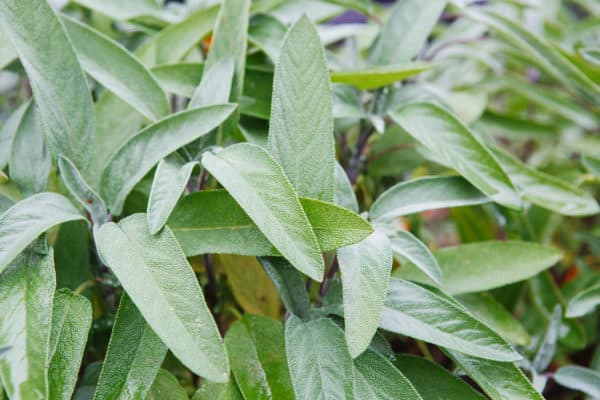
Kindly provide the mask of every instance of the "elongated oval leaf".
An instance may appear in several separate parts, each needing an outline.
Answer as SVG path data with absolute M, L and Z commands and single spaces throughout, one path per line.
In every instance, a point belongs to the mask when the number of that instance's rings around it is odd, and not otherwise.
M 278 164 L 264 149 L 255 145 L 241 143 L 231 146 L 217 154 L 205 153 L 202 159 L 202 164 L 227 190 L 280 253 L 298 269 L 317 281 L 322 281 L 324 268 L 318 242 L 294 189 Z
M 423 211 L 435 209 L 470 205 L 483 204 L 491 200 L 462 177 L 451 177 L 433 176 L 420 178 L 400 183 L 390 188 L 380 195 L 370 208 L 369 215 L 375 221 L 389 221 L 400 216 Z
M 187 256 L 209 253 L 218 253 L 263 256 L 280 254 L 230 194 L 223 190 L 213 190 L 193 193 L 180 200 L 176 206 L 168 221 L 168 225 L 173 231 Z M 300 198 L 300 202 L 315 233 L 321 252 L 333 250 L 359 242 L 371 234 L 372 228 L 369 223 L 356 214 L 330 203 L 307 198 Z
M 155 164 L 172 152 L 209 132 L 223 122 L 234 109 L 234 105 L 224 104 L 190 110 L 166 118 L 144 129 L 124 144 L 114 153 L 103 172 L 101 183 L 101 194 L 113 214 L 119 214 L 126 197 L 134 186 Z
M 0 277 L 0 310 L 2 314 L 0 321 L 0 348 L 7 348 L 0 358 L 0 377 L 5 390 L 10 398 L 19 399 L 44 399 L 48 397 L 47 363 L 48 359 L 52 318 L 52 303 L 56 282 L 51 247 L 47 254 L 41 254 L 47 245 L 39 241 L 23 252 Z
M 86 297 L 74 293 L 67 289 L 63 289 L 55 295 L 52 315 L 52 326 L 50 340 L 50 348 L 48 374 L 49 384 L 49 398 L 53 400 L 70 400 L 72 395 L 79 375 L 79 371 L 92 321 L 92 307 L 90 302 Z
M 166 223 L 178 200 L 185 189 L 194 168 L 199 163 L 195 162 L 190 162 L 183 165 L 175 159 L 166 158 L 160 161 L 156 170 L 149 197 L 147 211 L 148 224 L 152 234 L 157 233 Z
M 387 233 L 393 253 L 395 257 L 400 256 L 408 260 L 421 271 L 435 282 L 441 285 L 442 279 L 442 273 L 437 261 L 424 243 L 423 243 L 408 231 L 399 230 Z
M 200 81 L 203 74 L 203 63 L 176 63 L 174 64 L 169 64 L 156 66 L 151 69 L 152 72 L 164 91 L 171 93 L 178 94 L 187 97 L 191 97 L 196 89 Z
M 248 41 L 259 48 L 275 63 L 279 60 L 280 52 L 287 29 L 286 25 L 281 22 L 276 18 L 268 14 L 258 14 L 251 19 L 248 31 Z
M 335 151 L 334 146 L 331 85 L 324 53 L 317 31 L 308 18 L 304 16 L 290 28 L 286 35 L 279 60 L 275 68 L 268 141 L 271 153 L 281 166 L 300 195 L 327 201 L 333 201 L 334 185 L 334 165 Z
M 204 382 L 200 388 L 196 391 L 192 397 L 192 400 L 244 400 L 232 376 L 227 383 L 222 383 Z
M 257 259 L 277 289 L 286 310 L 300 317 L 305 317 L 308 311 L 310 300 L 306 288 L 304 279 L 301 273 L 292 266 L 288 261 L 281 257 L 260 257 Z
M 415 284 L 398 279 L 391 279 L 390 288 L 379 327 L 386 330 L 418 339 L 449 348 L 468 354 L 484 358 L 502 361 L 513 361 L 521 359 L 520 355 L 514 350 L 497 334 L 485 325 L 476 319 L 463 308 L 455 303 Z
M 350 354 L 354 358 L 361 354 L 369 345 L 379 323 L 382 314 L 387 293 L 392 265 L 392 252 L 389 240 L 384 233 L 376 231 L 364 240 L 356 244 L 338 249 L 337 256 L 342 279 L 345 325 L 345 336 Z
M 145 399 L 150 387 L 156 376 L 167 352 L 167 348 L 147 323 L 127 294 L 125 292 L 121 298 L 108 348 L 103 364 L 94 396 L 94 400 L 108 400 Z
M 12 113 L 4 123 L 0 131 L 0 170 L 5 168 L 9 161 L 11 151 L 12 143 L 18 127 L 22 119 L 25 112 L 29 107 L 29 102 L 25 102 L 15 110 Z
M 455 117 L 440 107 L 431 103 L 410 103 L 397 110 L 390 113 L 390 117 L 445 164 L 452 167 L 477 188 L 497 202 L 508 207 L 517 209 L 521 208 L 521 201 L 512 183 L 504 171 L 487 148 L 477 140 L 471 131 Z
M 398 65 L 389 65 L 361 70 L 349 70 L 333 71 L 331 74 L 331 81 L 335 83 L 342 83 L 349 84 L 360 89 L 365 90 L 374 89 L 389 85 L 397 81 L 403 80 L 432 68 L 433 64 L 422 63 L 410 63 Z
M 593 311 L 596 307 L 600 305 L 600 283 L 579 292 L 570 300 L 566 310 L 566 315 L 568 318 L 581 317 Z
M 28 75 L 50 149 L 57 155 L 64 155 L 71 159 L 80 170 L 86 170 L 91 154 L 94 131 L 94 120 L 91 96 L 83 73 L 70 42 L 60 21 L 46 0 L 35 0 L 25 3 L 19 0 L 11 0 L 0 3 L 0 19 Z
M 167 12 L 168 11 L 160 7 L 154 2 L 146 0 L 129 0 L 124 3 L 119 0 L 74 0 L 74 2 L 109 17 L 122 21 L 146 17 L 153 17 L 165 22 L 173 22 L 176 16 Z
M 447 354 L 471 377 L 492 400 L 544 400 L 541 394 L 536 391 L 532 384 L 518 367 L 514 363 L 493 361 L 474 357 L 456 351 L 446 350 Z
M 358 214 L 359 208 L 358 203 L 351 184 L 345 171 L 341 165 L 336 160 L 334 171 L 334 197 L 333 202 Z
M 196 374 L 218 382 L 226 382 L 229 374 L 229 367 L 225 350 L 215 323 L 207 307 L 196 277 L 171 231 L 167 227 L 155 235 L 150 235 L 145 214 L 135 214 L 120 221 L 118 225 L 114 223 L 107 223 L 100 228 L 96 237 L 96 242 L 103 259 L 116 275 L 125 290 L 150 326 L 179 360 Z
M 332 320 L 324 318 L 305 322 L 292 315 L 286 322 L 285 335 L 285 344 L 288 364 L 296 398 L 305 400 L 346 399 L 354 399 L 353 393 L 354 367 L 352 359 L 346 348 L 342 331 Z
M 267 399 L 280 400 L 294 400 L 294 392 L 287 365 L 283 327 L 280 322 L 269 318 L 247 314 L 239 321 L 233 324 L 229 329 L 225 338 L 225 343 L 230 357 L 232 370 L 238 385 L 245 398 L 258 400 Z M 247 368 L 250 364 L 253 368 Z
M 562 252 L 554 247 L 535 243 L 515 241 L 487 241 L 467 244 L 441 249 L 433 253 L 441 268 L 444 279 L 441 288 L 449 294 L 458 294 L 484 291 L 527 279 L 552 266 L 562 258 Z M 408 265 L 397 270 L 394 275 L 401 278 L 428 284 L 437 285 L 414 266 Z
M 181 385 L 176 377 L 168 371 L 164 369 L 160 369 L 153 383 L 145 400 L 161 400 L 165 399 L 170 400 L 188 400 L 188 396 L 185 389 Z
M 151 120 L 155 121 L 169 114 L 169 105 L 165 94 L 152 74 L 130 53 L 123 47 L 104 35 L 69 17 L 62 16 L 62 21 L 84 69 L 95 79 L 142 114 Z
M 200 85 L 196 88 L 188 105 L 188 108 L 192 108 L 228 102 L 230 97 L 234 72 L 234 64 L 230 57 L 219 62 L 210 67 L 204 68 L 202 78 Z
M 22 251 L 41 234 L 52 227 L 65 222 L 79 219 L 85 220 L 84 216 L 73 206 L 69 200 L 59 194 L 51 193 L 42 193 L 30 197 L 15 204 L 0 216 L 0 273 Z
M 556 382 L 563 386 L 583 392 L 594 398 L 600 397 L 600 372 L 587 368 L 569 365 L 561 368 L 555 373 L 553 377 Z

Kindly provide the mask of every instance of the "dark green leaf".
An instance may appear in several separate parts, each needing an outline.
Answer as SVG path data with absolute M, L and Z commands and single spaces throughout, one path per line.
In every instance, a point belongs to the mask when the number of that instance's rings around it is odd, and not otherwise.
M 304 278 L 297 269 L 296 269 L 286 260 L 282 257 L 259 257 L 258 260 L 267 274 L 270 278 L 278 291 L 285 308 L 290 312 L 300 317 L 305 317 L 308 311 L 310 301 L 306 290 Z
M 155 379 L 145 400 L 188 400 L 189 398 L 185 390 L 181 385 L 175 376 L 166 370 L 160 369 Z

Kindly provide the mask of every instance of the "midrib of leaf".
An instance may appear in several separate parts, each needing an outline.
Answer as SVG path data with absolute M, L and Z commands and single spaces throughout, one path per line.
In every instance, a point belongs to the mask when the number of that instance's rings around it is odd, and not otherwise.
M 199 227 L 192 226 L 192 227 L 180 227 L 170 228 L 174 232 L 202 231 L 223 230 L 234 230 L 255 229 L 259 228 L 252 224 L 245 225 L 239 225 L 221 226 Z

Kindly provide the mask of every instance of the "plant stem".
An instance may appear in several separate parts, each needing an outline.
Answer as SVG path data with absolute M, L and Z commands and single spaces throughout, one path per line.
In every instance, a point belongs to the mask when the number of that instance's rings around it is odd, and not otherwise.
M 337 272 L 339 268 L 339 264 L 338 264 L 336 255 L 334 254 L 331 264 L 324 279 L 319 288 L 319 303 L 321 303 L 327 292 L 330 286 L 330 282 L 333 278 Z
M 433 362 L 435 362 L 435 360 L 433 356 L 428 348 L 426 343 L 420 340 L 415 340 L 418 347 L 424 357 Z
M 211 254 L 204 254 L 204 260 L 208 281 L 206 288 L 206 293 L 207 303 L 212 311 L 216 305 L 218 301 L 218 294 L 216 276 L 213 263 Z
M 355 184 L 358 177 L 361 171 L 363 165 L 364 159 L 364 154 L 368 140 L 371 135 L 374 131 L 374 129 L 372 126 L 364 127 L 364 123 L 359 136 L 355 148 L 355 150 L 350 161 L 350 164 L 347 171 L 347 175 L 351 184 Z
M 98 283 L 94 280 L 86 280 L 77 287 L 74 291 L 75 294 L 80 294 L 89 288 L 90 288 L 96 285 Z

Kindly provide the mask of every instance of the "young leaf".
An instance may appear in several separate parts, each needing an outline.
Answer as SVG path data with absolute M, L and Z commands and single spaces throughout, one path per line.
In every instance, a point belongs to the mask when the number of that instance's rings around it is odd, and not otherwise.
M 410 282 L 398 279 L 391 279 L 389 292 L 379 327 L 383 329 L 449 348 L 478 357 L 501 361 L 513 361 L 521 359 L 520 355 L 497 334 L 485 325 L 476 319 L 463 308 L 452 301 Z
M 44 249 L 47 245 L 43 242 L 38 242 L 21 253 L 1 276 L 0 283 L 0 309 L 2 313 L 0 320 L 0 348 L 7 348 L 0 358 L 0 378 L 9 398 L 20 399 L 43 399 L 48 398 L 47 362 L 49 353 L 50 335 L 52 320 L 52 304 L 55 288 L 55 278 L 52 249 Z M 48 250 L 46 254 L 41 253 Z
M 355 380 L 354 395 L 356 399 L 367 400 L 423 400 L 412 384 L 394 365 L 380 354 L 370 349 L 366 349 L 359 357 L 354 360 L 355 368 Z
M 145 400 L 188 400 L 189 398 L 185 390 L 181 385 L 176 377 L 168 371 L 160 368 Z
M 101 188 L 101 194 L 113 214 L 120 214 L 125 199 L 135 184 L 145 176 L 160 160 L 179 148 L 206 134 L 219 125 L 233 112 L 235 106 L 228 104 L 223 104 L 189 110 L 166 118 L 142 130 L 119 148 L 113 155 L 102 173 Z
M 439 285 L 442 281 L 442 271 L 437 261 L 425 244 L 409 232 L 398 228 L 397 230 L 386 232 L 388 238 L 390 242 L 391 248 L 395 257 L 399 256 L 408 260 L 422 272 Z
M 281 257 L 260 257 L 257 259 L 277 289 L 286 310 L 300 317 L 305 317 L 308 312 L 310 302 L 306 288 L 304 279 L 300 272 L 291 265 L 288 261 Z
M 92 321 L 92 307 L 90 302 L 86 297 L 74 293 L 67 289 L 63 289 L 58 292 L 54 298 L 54 303 L 52 313 L 52 326 L 50 338 L 50 344 L 48 373 L 49 387 L 49 399 L 58 400 L 70 400 L 78 378 L 79 371 Z
M 375 89 L 392 84 L 397 81 L 403 80 L 427 70 L 431 69 L 433 65 L 428 63 L 418 62 L 414 63 L 409 63 L 398 65 L 389 65 L 358 70 L 347 70 L 333 71 L 331 74 L 331 81 L 335 83 L 340 83 L 349 84 L 362 90 L 366 90 Z
M 581 291 L 574 296 L 569 302 L 566 311 L 566 317 L 571 318 L 580 317 L 592 312 L 600 303 L 600 284 L 597 284 Z
M 192 173 L 194 168 L 199 163 L 195 162 L 190 162 L 183 165 L 176 158 L 164 158 L 159 163 L 155 173 L 148 201 L 147 214 L 149 228 L 152 234 L 158 233 L 166 223 L 178 200 L 184 191 Z
M 303 16 L 290 29 L 286 35 L 279 60 L 275 68 L 271 114 L 268 139 L 270 152 L 279 163 L 300 195 L 327 201 L 333 201 L 334 185 L 334 165 L 335 151 L 334 146 L 331 85 L 323 48 L 315 28 L 307 17 Z
M 393 7 L 389 17 L 369 51 L 367 59 L 372 65 L 381 65 L 400 64 L 410 61 L 421 50 L 434 26 L 446 5 L 447 0 L 432 0 L 424 2 L 419 0 L 406 0 L 398 3 Z
M 231 94 L 231 88 L 234 72 L 234 65 L 232 59 L 228 58 L 218 62 L 211 67 L 204 68 L 202 78 L 200 85 L 196 88 L 188 105 L 189 109 L 198 107 L 224 103 L 228 102 Z
M 64 155 L 71 159 L 80 170 L 86 170 L 91 154 L 94 131 L 94 120 L 91 97 L 84 74 L 79 64 L 74 51 L 60 21 L 46 0 L 33 0 L 27 3 L 17 0 L 9 0 L 0 3 L 0 19 L 6 32 L 18 54 L 27 74 L 39 110 L 44 132 L 50 148 L 56 156 Z
M 394 366 L 407 378 L 416 389 L 419 394 L 425 399 L 466 400 L 485 400 L 484 396 L 474 390 L 470 385 L 442 367 L 428 360 L 414 356 L 401 354 L 396 354 L 393 362 Z
M 114 223 L 107 223 L 100 228 L 96 236 L 96 242 L 102 258 L 115 274 L 125 290 L 150 326 L 179 360 L 193 372 L 210 380 L 221 382 L 227 381 L 229 369 L 226 353 L 214 320 L 207 307 L 196 277 L 171 231 L 166 227 L 155 235 L 150 235 L 145 214 L 135 214 L 120 221 L 118 225 Z
M 449 112 L 432 103 L 410 103 L 390 113 L 391 118 L 438 158 L 443 163 L 455 169 L 472 184 L 495 201 L 510 208 L 519 209 L 521 205 L 521 201 L 511 181 L 488 149 L 479 141 L 468 128 Z
M 353 361 L 346 348 L 342 331 L 332 320 L 324 318 L 305 322 L 292 315 L 286 322 L 285 335 L 285 345 L 289 369 L 295 393 L 296 399 L 326 399 L 330 398 L 353 399 L 354 366 Z
M 246 314 L 243 318 L 232 325 L 229 329 L 225 338 L 225 342 L 231 362 L 231 367 L 237 383 L 244 398 L 260 400 L 264 399 L 285 400 L 294 400 L 294 391 L 287 366 L 283 326 L 280 322 L 269 318 Z M 247 368 L 250 364 L 253 368 Z
M 74 207 L 68 199 L 56 193 L 41 193 L 30 197 L 15 204 L 0 216 L 0 272 L 2 272 L 11 261 L 41 234 L 56 225 L 73 220 L 85 220 L 84 216 Z
M 554 247 L 535 243 L 515 241 L 488 241 L 467 244 L 440 249 L 433 253 L 441 268 L 444 279 L 441 288 L 449 294 L 459 294 L 484 291 L 527 279 L 552 266 L 562 259 L 563 253 Z M 419 270 L 413 266 L 408 265 L 395 271 L 394 276 L 426 284 L 435 284 Z M 498 257 L 499 253 L 503 257 Z
M 554 375 L 553 379 L 562 386 L 583 392 L 594 398 L 600 398 L 600 372 L 587 368 L 572 365 L 568 365 L 560 368 Z
M 145 399 L 150 387 L 156 376 L 167 352 L 167 348 L 147 323 L 127 294 L 125 292 L 121 298 L 107 351 L 94 395 L 94 400 L 106 400 Z
M 82 66 L 91 76 L 146 117 L 153 121 L 157 121 L 169 113 L 169 105 L 165 94 L 150 71 L 128 51 L 123 47 L 104 35 L 69 17 L 62 15 L 62 20 Z
M 41 125 L 34 102 L 30 101 L 26 109 L 16 130 L 12 143 L 9 164 L 10 178 L 20 190 L 22 194 L 26 197 L 33 194 L 45 191 L 51 167 L 51 158 L 46 145 Z
M 446 350 L 446 352 L 481 388 L 492 400 L 544 400 L 541 394 L 536 391 L 532 384 L 518 367 L 514 363 L 493 361 L 474 357 L 456 351 Z
M 278 164 L 264 149 L 255 145 L 240 143 L 232 146 L 216 154 L 204 153 L 202 164 L 228 191 L 278 251 L 298 269 L 317 281 L 322 281 L 324 268 L 318 242 L 294 189 Z
M 29 107 L 30 102 L 25 102 L 11 113 L 11 115 L 5 120 L 0 132 L 0 170 L 5 168 L 9 161 L 11 150 L 13 140 L 25 112 Z
M 183 197 L 176 206 L 168 221 L 168 225 L 173 231 L 187 256 L 209 253 L 218 253 L 263 256 L 280 254 L 230 194 L 223 190 L 200 191 Z M 315 233 L 321 253 L 359 242 L 371 234 L 373 230 L 369 223 L 359 216 L 334 204 L 307 198 L 300 198 L 301 205 Z
M 342 278 L 345 325 L 345 337 L 350 355 L 355 358 L 361 354 L 369 345 L 379 323 L 383 309 L 388 288 L 392 263 L 392 252 L 389 240 L 384 233 L 377 231 L 359 243 L 338 249 L 337 258 Z
M 473 186 L 467 180 L 457 176 L 446 177 L 440 176 L 430 176 L 399 183 L 393 186 L 380 195 L 370 208 L 369 215 L 373 221 L 390 221 L 400 216 L 423 211 L 444 208 L 488 203 L 490 199 Z

